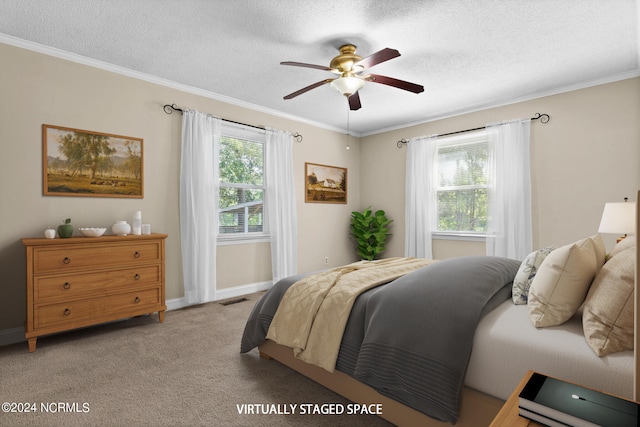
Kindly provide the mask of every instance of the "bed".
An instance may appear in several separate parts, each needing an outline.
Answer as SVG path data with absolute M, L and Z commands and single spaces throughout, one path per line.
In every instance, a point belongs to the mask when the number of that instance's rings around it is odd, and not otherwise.
M 381 405 L 383 418 L 397 425 L 472 426 L 488 425 L 525 373 L 530 369 L 631 399 L 637 398 L 637 386 L 635 382 L 636 363 L 633 350 L 616 350 L 599 357 L 594 352 L 592 341 L 587 342 L 583 328 L 584 309 L 593 317 L 594 304 L 584 304 L 559 325 L 532 325 L 533 304 L 517 306 L 512 298 L 514 277 L 522 272 L 523 262 L 492 257 L 463 257 L 430 263 L 382 284 L 366 287 L 353 300 L 344 331 L 340 338 L 335 362 L 325 362 L 303 357 L 306 353 L 295 344 L 279 344 L 281 336 L 270 330 L 281 301 L 290 287 L 315 275 L 299 275 L 284 279 L 272 287 L 256 304 L 247 322 L 241 345 L 241 352 L 250 351 L 257 346 L 262 357 L 275 359 L 354 402 Z M 434 294 L 408 297 L 402 294 L 419 283 L 441 283 L 446 276 L 447 286 L 438 287 Z M 452 306 L 461 306 L 464 316 L 457 314 L 454 321 L 445 321 L 437 327 L 425 327 L 440 319 Z M 634 237 L 624 244 L 633 251 L 633 263 L 637 266 L 638 252 Z M 631 277 L 631 304 L 637 306 L 637 280 Z M 448 289 L 459 285 L 464 298 L 448 293 Z M 415 325 L 398 323 L 401 317 L 411 318 Z M 580 240 L 592 246 L 595 236 Z M 607 266 L 622 257 L 613 257 L 602 264 Z M 282 324 L 297 323 L 285 318 Z M 325 342 L 327 336 L 320 335 L 319 342 Z M 593 288 L 587 290 L 590 302 Z M 536 293 L 536 303 L 543 299 Z M 553 254 L 557 258 L 562 251 L 558 250 Z M 471 281 L 473 287 L 463 287 Z M 550 314 L 543 319 L 553 319 Z

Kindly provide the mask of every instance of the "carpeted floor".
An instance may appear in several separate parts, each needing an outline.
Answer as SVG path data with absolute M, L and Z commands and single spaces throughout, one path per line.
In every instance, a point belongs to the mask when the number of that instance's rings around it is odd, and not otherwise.
M 0 348 L 0 401 L 9 403 L 9 409 L 22 412 L 6 412 L 7 406 L 4 402 L 0 418 L 0 426 L 274 426 L 390 426 L 385 420 L 369 415 L 301 415 L 300 410 L 283 412 L 292 405 L 340 403 L 346 405 L 348 401 L 276 362 L 261 359 L 256 350 L 244 355 L 239 354 L 240 340 L 246 318 L 261 294 L 252 294 L 246 301 L 228 305 L 213 303 L 167 312 L 164 324 L 159 324 L 155 314 L 38 339 L 36 353 L 29 353 L 26 342 Z M 280 414 L 240 414 L 244 404 L 274 404 L 255 408 L 279 409 Z

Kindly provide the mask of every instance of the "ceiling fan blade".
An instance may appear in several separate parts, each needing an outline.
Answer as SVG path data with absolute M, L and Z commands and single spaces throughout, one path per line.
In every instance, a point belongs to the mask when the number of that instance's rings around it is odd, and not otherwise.
M 364 68 L 368 68 L 383 62 L 387 61 L 396 57 L 400 56 L 399 51 L 389 48 L 385 48 L 357 62 L 354 66 L 360 66 Z
M 348 101 L 350 109 L 351 110 L 357 110 L 361 108 L 361 103 L 360 99 L 359 94 L 360 93 L 356 92 L 355 93 L 348 97 Z
M 285 96 L 284 99 L 286 100 L 291 99 L 306 92 L 323 85 L 331 82 L 335 79 L 327 79 L 320 81 L 303 88 L 290 94 Z
M 304 63 L 298 62 L 287 61 L 279 63 L 282 65 L 294 66 L 310 68 L 318 69 L 326 71 L 335 72 L 337 72 L 337 70 L 331 68 L 326 66 L 311 64 Z
M 371 74 L 366 76 L 366 80 L 373 82 L 387 85 L 415 93 L 420 93 L 424 91 L 424 87 L 421 85 L 385 76 L 375 74 Z

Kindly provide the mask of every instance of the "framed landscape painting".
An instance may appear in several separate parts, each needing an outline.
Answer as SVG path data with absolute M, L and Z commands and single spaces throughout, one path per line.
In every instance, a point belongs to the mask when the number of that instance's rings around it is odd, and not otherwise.
M 143 198 L 143 140 L 139 138 L 68 128 L 44 124 L 42 128 L 43 142 L 43 193 L 47 196 L 79 196 L 102 197 Z
M 305 163 L 305 202 L 310 203 L 338 203 L 347 204 L 347 169 L 339 167 L 310 163 Z

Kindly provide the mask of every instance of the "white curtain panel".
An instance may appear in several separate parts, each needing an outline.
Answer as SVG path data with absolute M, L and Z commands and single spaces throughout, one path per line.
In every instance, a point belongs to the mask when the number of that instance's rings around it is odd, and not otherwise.
M 180 220 L 181 242 L 185 303 L 190 304 L 198 304 L 216 300 L 216 244 L 218 228 L 219 171 L 218 164 L 221 128 L 221 120 L 206 114 L 186 109 L 183 113 L 180 177 Z
M 488 202 L 488 229 L 486 243 L 486 254 L 521 260 L 525 258 L 532 250 L 531 189 L 530 166 L 530 119 L 490 124 L 486 126 L 489 137 L 490 167 L 494 170 L 488 175 L 494 177 L 494 181 L 489 185 Z
M 265 154 L 266 187 L 267 191 L 265 203 L 271 242 L 272 273 L 274 283 L 283 278 L 297 273 L 297 221 L 294 174 L 293 169 L 293 139 L 290 133 L 283 131 L 271 129 L 267 129 L 266 135 Z
M 434 188 L 434 173 L 433 169 L 437 140 L 437 136 L 425 136 L 410 139 L 407 145 L 405 194 L 405 257 L 432 258 L 432 231 L 435 225 L 436 204 L 436 196 Z

